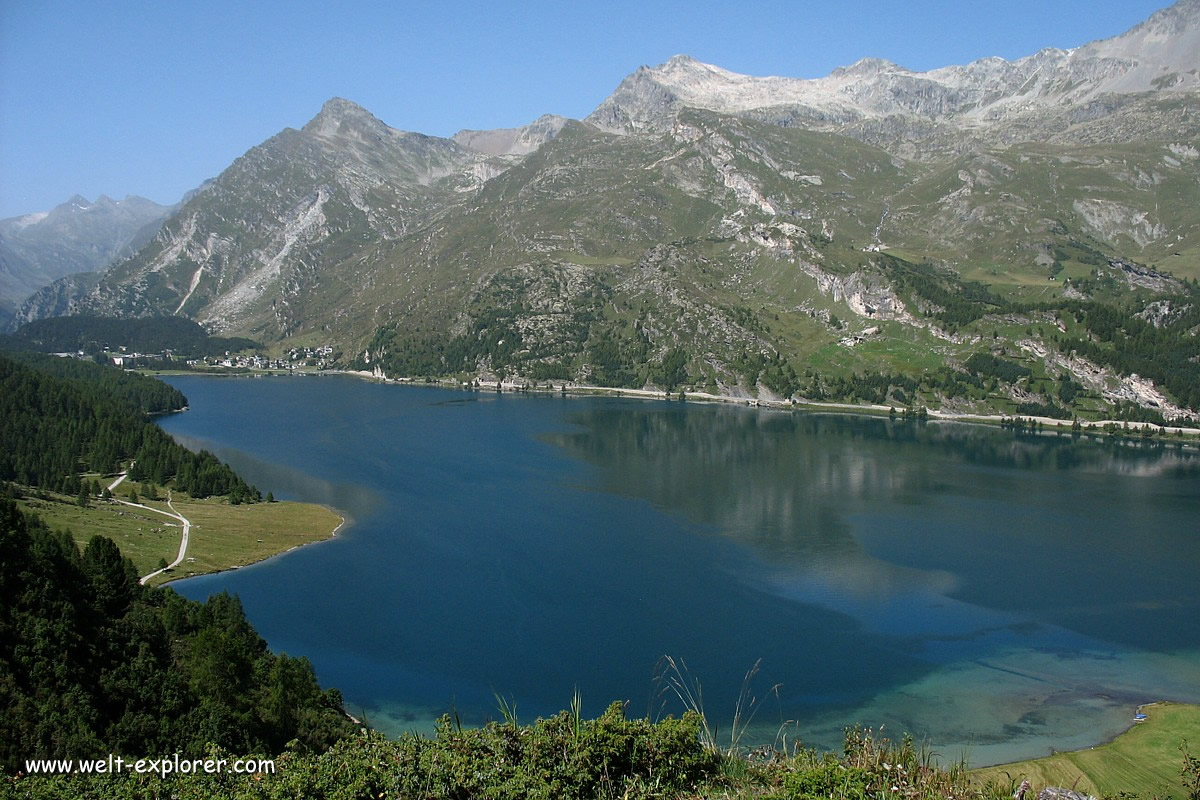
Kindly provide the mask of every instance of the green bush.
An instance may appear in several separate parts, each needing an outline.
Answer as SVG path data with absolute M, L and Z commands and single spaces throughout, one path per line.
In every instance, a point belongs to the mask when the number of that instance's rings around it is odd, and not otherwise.
M 8 787 L 18 796 L 32 799 L 69 797 L 117 800 L 163 797 L 189 798 L 234 797 L 249 800 L 280 800 L 287 798 L 342 800 L 389 798 L 422 798 L 426 800 L 462 800 L 479 797 L 494 800 L 673 797 L 693 790 L 717 773 L 720 757 L 700 745 L 701 718 L 693 713 L 656 722 L 625 719 L 621 703 L 614 703 L 597 719 L 583 720 L 568 710 L 525 727 L 511 722 L 493 723 L 477 729 L 460 729 L 444 716 L 432 740 L 410 734 L 393 741 L 373 732 L 341 741 L 322 754 L 287 752 L 275 760 L 275 775 L 189 775 L 164 778 L 152 776 L 66 776 L 17 778 Z M 212 747 L 210 757 L 235 758 Z
M 825 798 L 844 798 L 848 800 L 860 800 L 865 797 L 870 784 L 870 775 L 864 770 L 857 767 L 848 767 L 831 757 L 827 757 L 820 764 L 798 769 L 785 775 L 782 782 L 782 791 L 774 796 L 780 800 L 825 800 Z

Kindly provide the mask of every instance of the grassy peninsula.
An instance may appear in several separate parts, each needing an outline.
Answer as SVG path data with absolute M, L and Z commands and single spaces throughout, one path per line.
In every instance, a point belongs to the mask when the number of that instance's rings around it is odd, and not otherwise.
M 189 529 L 188 547 L 181 564 L 153 577 L 152 584 L 242 566 L 332 535 L 343 520 L 328 508 L 309 504 L 265 502 L 262 494 L 209 452 L 189 452 L 153 423 L 152 415 L 184 409 L 188 401 L 178 390 L 152 378 L 85 361 L 23 352 L 0 357 L 0 478 L 23 511 L 35 513 L 53 530 L 68 531 L 81 548 L 96 534 L 112 539 L 143 577 L 177 560 L 185 523 Z
M 180 578 L 232 569 L 254 563 L 298 547 L 331 538 L 345 520 L 336 512 L 322 505 L 287 501 L 234 505 L 221 498 L 197 499 L 175 493 L 172 500 L 175 510 L 193 523 L 186 558 L 180 566 L 150 580 L 150 585 L 160 585 Z M 95 497 L 82 507 L 75 498 L 52 492 L 38 492 L 17 500 L 21 510 L 37 514 L 51 529 L 68 531 L 82 549 L 95 534 L 112 539 L 136 567 L 139 575 L 147 575 L 161 566 L 161 561 L 172 562 L 179 550 L 181 526 L 167 516 Z M 132 488 L 143 505 L 168 511 L 163 489 L 159 500 L 147 499 L 148 485 L 123 482 L 116 495 L 126 500 Z

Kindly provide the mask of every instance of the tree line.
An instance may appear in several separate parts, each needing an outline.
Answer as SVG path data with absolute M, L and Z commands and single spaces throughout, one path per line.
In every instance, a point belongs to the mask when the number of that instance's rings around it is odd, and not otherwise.
M 308 660 L 273 654 L 247 621 L 238 600 L 222 593 L 203 604 L 185 599 L 169 589 L 139 586 L 136 570 L 110 539 L 95 536 L 81 552 L 67 532 L 51 532 L 38 518 L 20 511 L 12 500 L 0 497 L 0 759 L 9 774 L 21 769 L 27 758 L 95 758 L 109 753 L 202 755 L 210 743 L 244 753 L 279 753 L 293 739 L 299 747 L 321 751 L 357 729 L 341 711 L 341 695 L 335 690 L 321 691 Z
M 227 496 L 238 503 L 261 500 L 260 492 L 205 450 L 196 454 L 176 442 L 149 419 L 149 414 L 184 408 L 187 399 L 177 390 L 151 378 L 77 360 L 22 353 L 20 362 L 0 354 L 0 479 L 75 495 L 81 490 L 80 475 L 86 472 L 107 474 L 119 471 L 123 463 L 134 460 L 135 479 L 146 478 L 164 486 L 171 481 L 174 488 L 196 497 Z
M 181 357 L 192 358 L 216 355 L 261 347 L 259 342 L 240 337 L 228 338 L 211 336 L 194 321 L 181 317 L 120 318 L 88 316 L 67 316 L 36 320 L 25 324 L 7 339 L 8 349 L 36 350 L 42 352 L 75 352 L 98 353 L 102 350 L 116 351 L 122 347 L 131 352 L 158 353 L 168 350 Z

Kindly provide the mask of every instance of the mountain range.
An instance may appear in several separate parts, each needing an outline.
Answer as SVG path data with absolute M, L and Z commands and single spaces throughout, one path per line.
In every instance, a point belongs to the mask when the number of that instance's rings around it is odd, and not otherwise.
M 286 129 L 250 150 L 170 214 L 150 239 L 101 273 L 68 276 L 37 292 L 15 313 L 16 322 L 63 314 L 184 315 L 221 334 L 247 336 L 272 346 L 333 345 L 341 364 L 389 375 L 565 381 L 666 388 L 689 385 L 736 396 L 823 397 L 980 410 L 1052 409 L 1070 416 L 1135 406 L 1170 418 L 1192 415 L 1200 404 L 1200 374 L 1192 391 L 1200 248 L 1200 0 L 1182 0 L 1120 36 L 1069 50 L 1048 49 L 1014 62 L 996 58 L 919 73 L 869 58 L 819 79 L 744 76 L 682 56 L 633 72 L 584 121 L 545 116 L 520 129 L 462 132 L 446 139 L 394 130 L 351 101 L 335 98 L 301 129 Z M 1133 342 L 1168 333 L 1179 344 L 1169 365 Z M 981 355 L 1031 371 L 1013 381 L 979 368 Z
M 130 196 L 118 201 L 102 195 L 94 203 L 77 195 L 49 211 L 0 220 L 0 313 L 10 313 L 33 292 L 66 275 L 100 270 L 116 259 L 133 254 L 153 237 L 159 224 L 166 218 L 172 209 L 141 197 Z

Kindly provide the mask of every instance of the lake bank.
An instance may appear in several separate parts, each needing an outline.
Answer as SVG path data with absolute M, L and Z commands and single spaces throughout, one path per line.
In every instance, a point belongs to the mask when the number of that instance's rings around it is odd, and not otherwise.
M 983 414 L 926 409 L 922 416 L 915 416 L 913 410 L 893 406 L 798 399 L 759 398 L 741 394 L 722 394 L 694 391 L 667 392 L 663 390 L 607 387 L 563 381 L 557 386 L 552 380 L 543 385 L 523 381 L 474 381 L 470 383 L 447 379 L 425 380 L 389 378 L 363 370 L 329 370 L 322 372 L 310 372 L 306 375 L 339 374 L 387 384 L 478 392 L 499 392 L 586 397 L 597 396 L 638 398 L 650 400 L 725 404 L 782 411 L 803 411 L 815 413 L 846 413 L 877 417 L 884 416 L 949 421 L 990 426 L 1003 426 L 1019 420 L 1028 428 L 1036 424 L 1038 433 L 1075 433 L 1072 428 L 1074 420 L 1040 416 Z M 1189 446 L 1200 443 L 1200 428 L 1107 419 L 1081 420 L 1078 434 L 1092 436 L 1108 435 L 1109 429 L 1126 435 L 1147 430 L 1176 437 Z
M 906 408 L 895 406 L 817 401 L 801 398 L 786 400 L 775 397 L 754 397 L 745 392 L 716 393 L 691 390 L 672 391 L 599 386 L 568 381 L 546 381 L 545 385 L 523 379 L 510 381 L 486 380 L 463 381 L 443 378 L 433 379 L 390 378 L 378 373 L 362 370 L 308 368 L 291 370 L 256 369 L 196 371 L 168 370 L 145 371 L 145 374 L 163 377 L 198 376 L 209 377 L 311 377 L 325 375 L 345 375 L 381 383 L 469 391 L 486 391 L 571 396 L 606 396 L 724 404 L 789 411 L 805 411 L 817 413 L 849 413 L 867 416 L 904 416 Z M 1160 436 L 1175 436 L 1188 446 L 1200 444 L 1200 425 L 1185 426 L 1113 419 L 1080 419 L 1080 431 L 1072 431 L 1073 419 L 1017 414 L 1010 415 L 948 411 L 926 408 L 920 419 L 950 421 L 1001 427 L 1019 421 L 1036 433 L 1078 433 L 1091 436 L 1123 435 L 1127 437 L 1149 430 Z M 917 410 L 907 409 L 910 414 L 915 415 Z
M 216 499 L 197 500 L 176 494 L 172 502 L 192 523 L 187 557 L 176 569 L 154 576 L 148 583 L 154 587 L 184 578 L 248 566 L 305 546 L 334 538 L 347 522 L 344 516 L 331 508 L 317 504 L 289 501 L 235 505 Z M 132 560 L 141 576 L 154 572 L 163 560 L 171 562 L 180 546 L 181 526 L 155 510 L 170 511 L 165 501 L 145 498 L 146 486 L 126 481 L 121 490 L 134 488 L 146 510 L 118 502 L 93 498 L 85 508 L 74 499 L 56 493 L 25 489 L 26 496 L 18 502 L 19 507 L 42 518 L 54 530 L 69 530 L 81 548 L 95 534 L 113 539 L 123 554 Z
M 1122 792 L 1151 793 L 1155 796 L 1178 795 L 1186 790 L 1179 776 L 1183 765 L 1182 743 L 1188 742 L 1193 749 L 1200 743 L 1200 706 L 1174 703 L 1151 703 L 1137 708 L 1148 716 L 1144 722 L 1130 722 L 1130 728 L 1111 740 L 1086 749 L 1059 753 L 1049 757 L 971 770 L 971 777 L 979 786 L 990 780 L 1003 784 L 1029 780 L 1035 791 L 1040 787 L 1050 785 L 1066 787 L 1098 796 L 1117 796 Z

